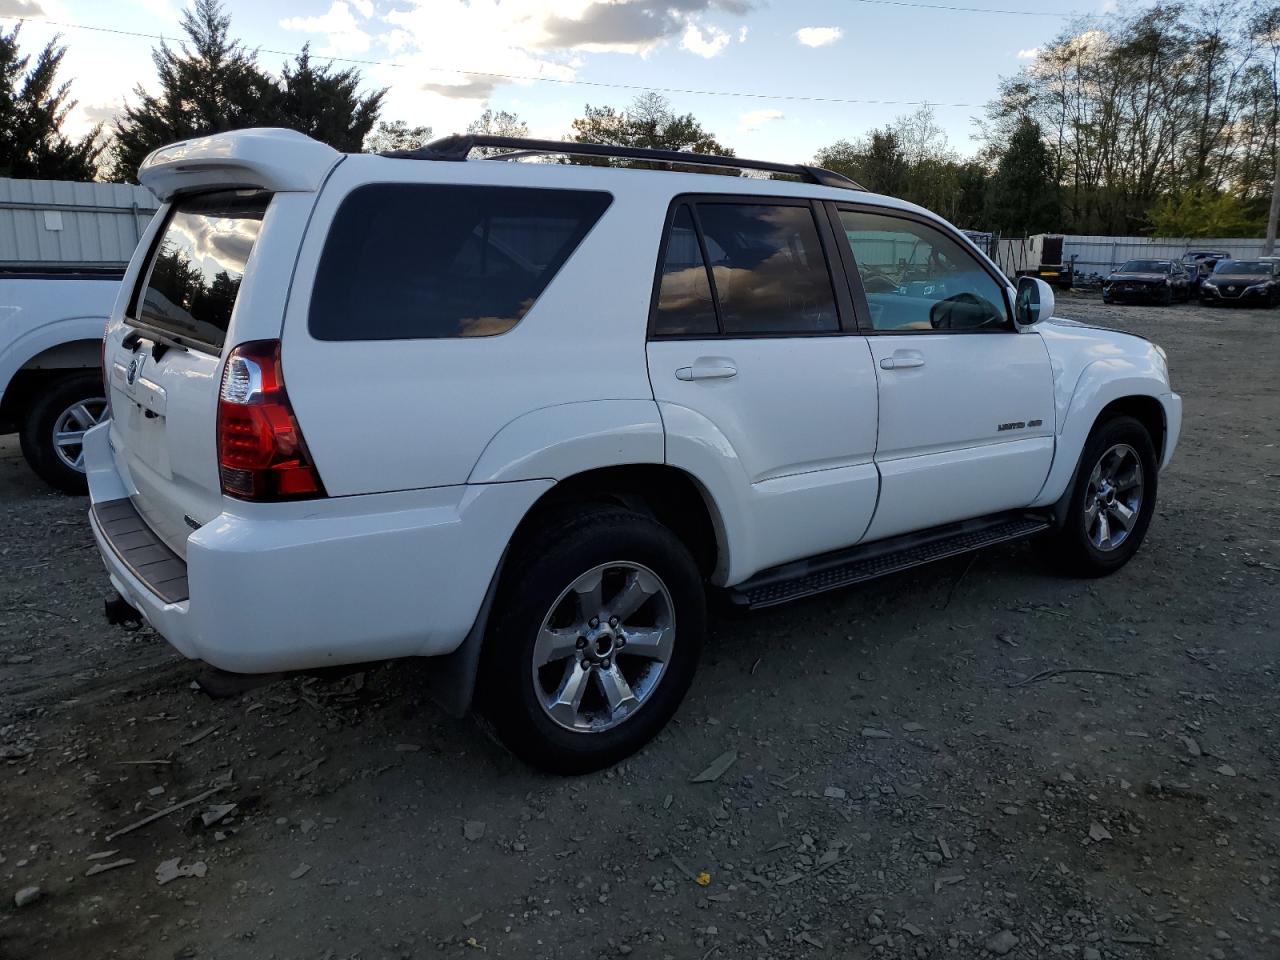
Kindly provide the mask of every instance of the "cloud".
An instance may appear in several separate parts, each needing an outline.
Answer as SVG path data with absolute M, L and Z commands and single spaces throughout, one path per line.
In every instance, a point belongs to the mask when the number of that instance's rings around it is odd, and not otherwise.
M 39 17 L 47 15 L 41 5 L 33 0 L 0 0 L 0 16 L 7 17 Z
M 498 79 L 469 74 L 466 80 L 456 83 L 425 82 L 419 85 L 421 90 L 453 99 L 472 100 L 487 100 L 499 83 Z
M 1041 51 L 1041 47 L 1031 47 L 1033 48 L 1022 49 L 1017 52 L 1017 58 L 1021 60 L 1033 60 L 1037 58 Z
M 279 25 L 286 30 L 306 33 L 327 35 L 327 45 L 319 50 L 320 54 L 335 55 L 345 55 L 368 52 L 372 37 L 361 29 L 347 2 L 343 0 L 333 0 L 329 10 L 321 16 L 284 18 Z M 357 7 L 368 6 L 368 0 L 355 0 Z
M 362 17 L 367 18 L 372 17 L 374 10 L 372 0 L 351 0 L 351 4 Z
M 842 29 L 838 27 L 805 27 L 796 31 L 795 37 L 802 44 L 814 48 L 828 45 L 834 43 L 842 37 L 843 33 Z
M 680 44 L 681 48 L 704 58 L 711 58 L 723 51 L 731 41 L 730 35 L 714 27 L 707 27 L 705 33 L 696 23 L 691 20 L 687 24 Z
M 741 129 L 746 132 L 758 131 L 765 123 L 784 119 L 785 115 L 782 111 L 775 109 L 760 109 L 742 113 L 739 118 Z
M 739 28 L 738 37 L 738 43 L 745 43 L 750 29 L 744 25 Z

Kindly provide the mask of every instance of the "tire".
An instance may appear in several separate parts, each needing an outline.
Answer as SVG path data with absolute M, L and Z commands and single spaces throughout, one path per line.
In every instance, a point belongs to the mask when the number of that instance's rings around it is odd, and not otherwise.
M 1071 575 L 1088 578 L 1106 576 L 1120 569 L 1135 555 L 1142 543 L 1154 512 L 1158 483 L 1158 465 L 1152 439 L 1144 426 L 1133 417 L 1119 416 L 1097 424 L 1084 447 L 1062 526 L 1041 540 L 1040 547 L 1059 568 Z M 1114 532 L 1111 539 L 1120 541 L 1108 546 L 1105 540 L 1101 546 L 1094 539 L 1100 531 L 1095 520 L 1091 525 L 1088 509 L 1095 502 L 1095 494 L 1107 492 L 1097 486 L 1096 468 L 1103 467 L 1099 474 L 1105 478 L 1107 472 L 1101 460 L 1116 456 L 1116 450 L 1122 455 L 1117 471 L 1123 481 L 1130 454 L 1140 468 L 1138 476 L 1140 501 L 1135 505 L 1128 490 L 1119 489 L 1111 500 L 1125 509 L 1132 507 L 1133 518 L 1123 538 Z M 1095 511 L 1106 514 L 1108 526 L 1122 524 L 1118 508 L 1112 507 Z
M 669 529 L 648 516 L 621 508 L 602 506 L 551 515 L 513 547 L 500 585 L 481 660 L 477 702 L 503 744 L 527 764 L 556 774 L 581 774 L 607 767 L 638 751 L 663 728 L 679 706 L 692 681 L 706 629 L 706 597 L 699 569 L 688 549 Z M 629 595 L 644 601 L 620 620 L 617 634 L 608 619 L 591 628 L 589 611 L 634 606 L 618 598 Z M 571 687 L 582 691 L 574 703 L 553 703 Z M 539 669 L 533 664 L 544 655 L 551 656 Z M 645 654 L 638 656 L 641 635 L 645 637 Z M 589 589 L 600 572 L 598 590 Z M 619 691 L 632 694 L 630 705 Z
M 102 379 L 98 372 L 78 372 L 50 381 L 38 391 L 21 424 L 20 437 L 22 452 L 34 472 L 50 485 L 67 494 L 84 495 L 87 491 L 87 483 L 83 468 L 83 452 L 79 444 L 55 444 L 55 431 L 62 430 L 66 435 L 81 434 L 105 415 L 105 400 Z M 81 466 L 75 466 L 77 457 Z
M 1168 306 L 1172 304 L 1173 300 L 1173 292 L 1171 288 L 1165 287 L 1160 294 L 1158 298 L 1159 305 L 1164 306 Z

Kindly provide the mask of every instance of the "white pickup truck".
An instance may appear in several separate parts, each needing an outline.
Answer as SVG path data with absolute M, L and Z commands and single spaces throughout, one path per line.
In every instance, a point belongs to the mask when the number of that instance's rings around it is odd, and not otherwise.
M 101 352 L 105 325 L 120 286 L 123 268 L 44 268 L 35 271 L 12 269 L 0 271 L 0 433 L 19 433 L 24 458 L 41 478 L 66 493 L 86 493 L 82 440 L 85 432 L 103 418 L 106 406 L 101 369 Z
M 146 619 L 183 654 L 232 672 L 261 673 L 406 656 L 439 657 L 437 693 L 457 710 L 476 702 L 516 754 L 554 771 L 589 771 L 636 751 L 672 717 L 694 675 L 712 591 L 745 608 L 762 608 L 1025 536 L 1079 576 L 1116 572 L 1137 553 L 1154 512 L 1158 480 L 1178 441 L 1182 409 L 1162 349 L 1138 337 L 1055 319 L 1053 291 L 1036 277 L 1013 285 L 951 225 L 927 211 L 814 167 L 490 136 L 448 138 L 416 151 L 347 156 L 288 130 L 249 130 L 180 143 L 151 154 L 139 177 L 164 203 L 128 267 L 103 348 L 113 415 L 84 437 L 95 536 L 119 598 L 108 615 Z M 571 153 L 772 172 L 789 180 L 518 161 L 533 155 Z M 474 147 L 511 153 L 469 160 Z

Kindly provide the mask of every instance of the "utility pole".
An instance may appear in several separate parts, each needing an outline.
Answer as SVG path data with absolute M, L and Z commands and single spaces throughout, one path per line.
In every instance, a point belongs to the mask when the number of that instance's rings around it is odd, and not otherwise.
M 1280 139 L 1277 139 L 1274 151 L 1275 155 L 1275 167 L 1273 183 L 1273 191 L 1263 252 L 1264 256 L 1274 256 L 1277 236 L 1277 226 L 1280 219 Z

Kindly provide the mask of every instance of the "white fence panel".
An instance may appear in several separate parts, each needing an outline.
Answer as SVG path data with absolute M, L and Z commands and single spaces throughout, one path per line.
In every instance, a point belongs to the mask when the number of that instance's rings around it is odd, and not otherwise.
M 1180 259 L 1188 250 L 1223 250 L 1236 259 L 1251 259 L 1262 255 L 1264 240 L 1257 238 L 1155 238 L 1133 237 L 1079 236 L 1066 235 L 1064 239 L 1064 257 L 1068 262 L 1074 259 L 1077 273 L 1097 273 L 1107 275 L 1129 259 Z

